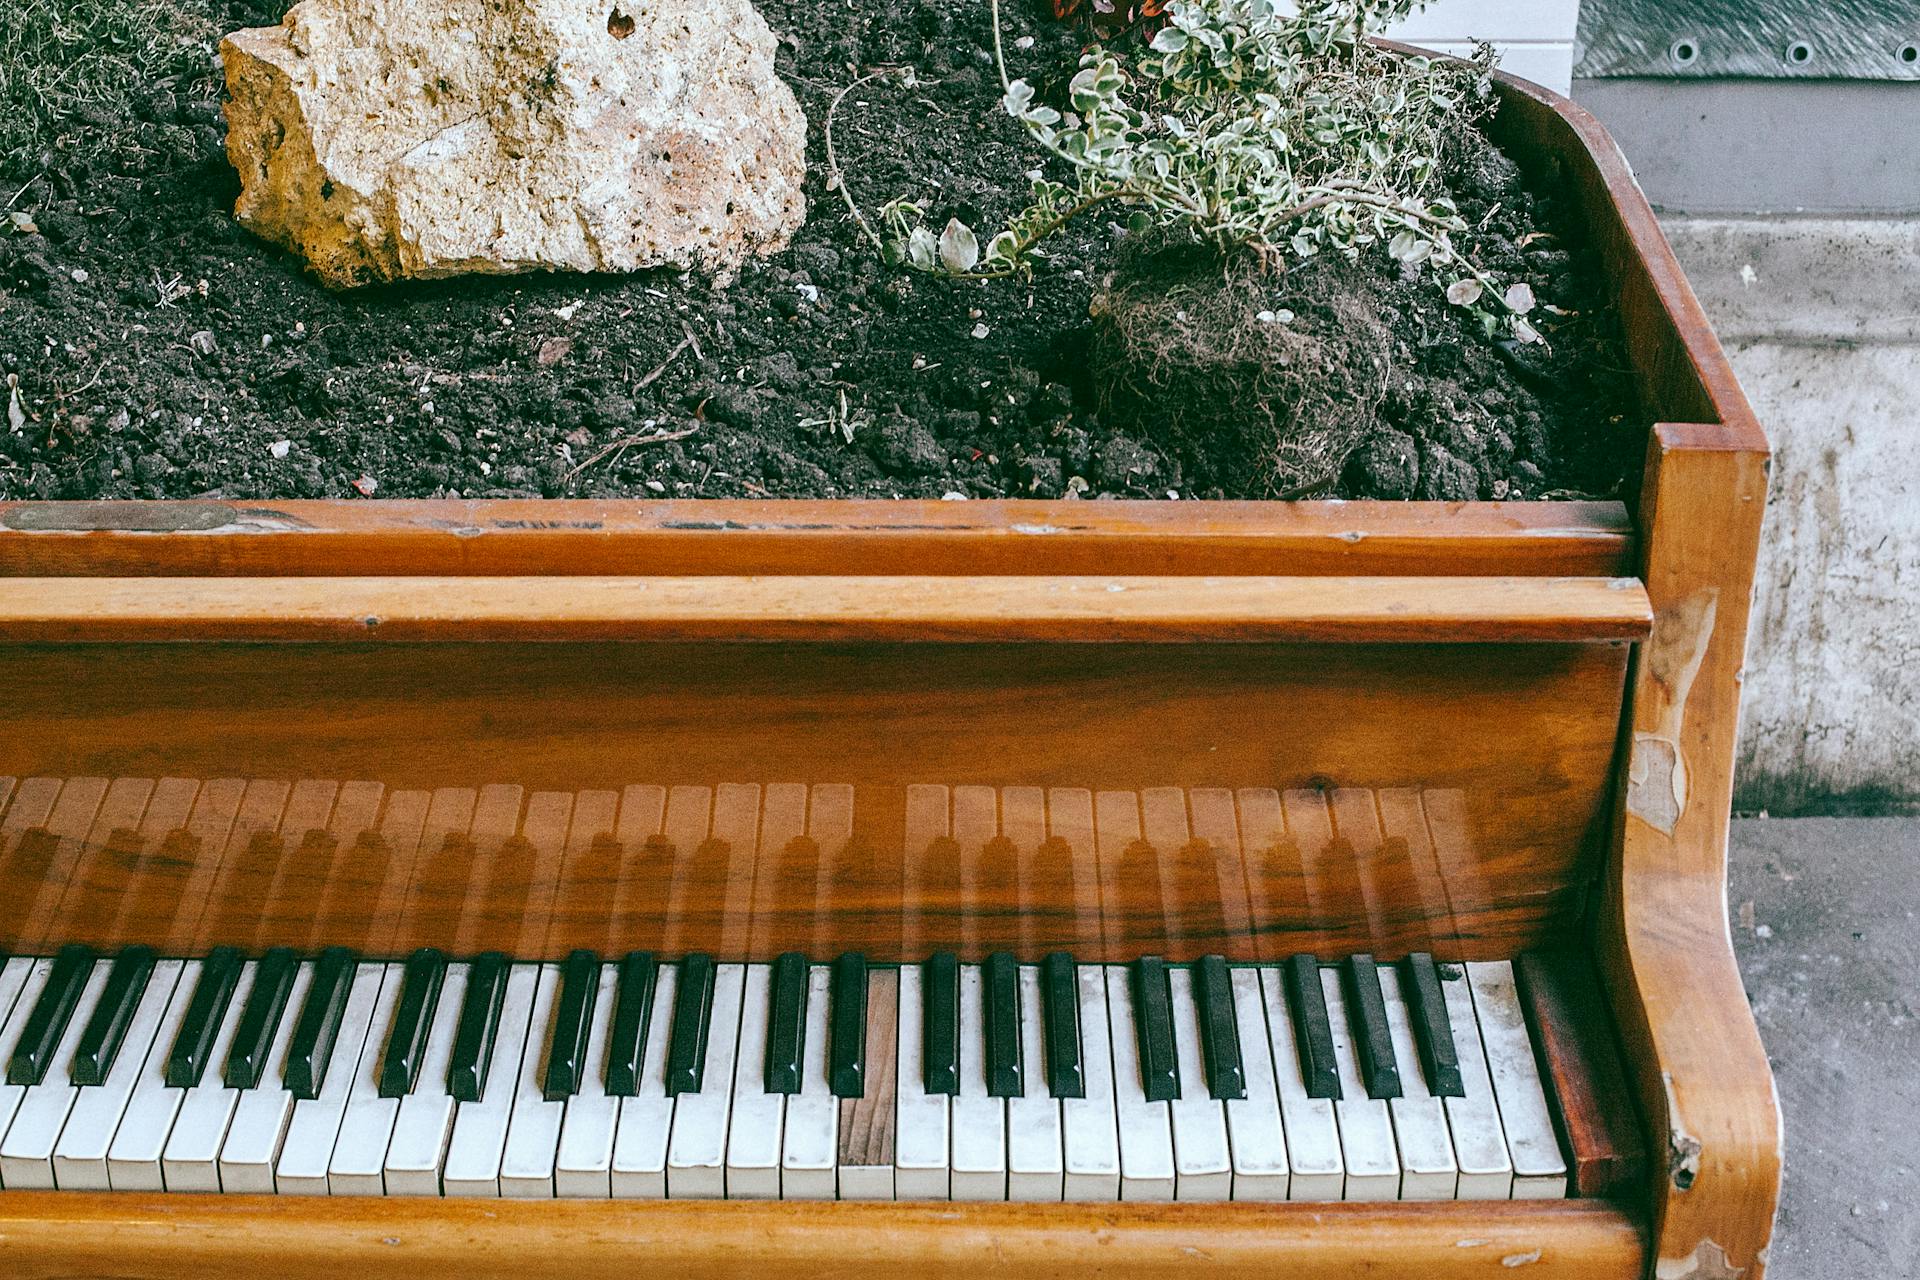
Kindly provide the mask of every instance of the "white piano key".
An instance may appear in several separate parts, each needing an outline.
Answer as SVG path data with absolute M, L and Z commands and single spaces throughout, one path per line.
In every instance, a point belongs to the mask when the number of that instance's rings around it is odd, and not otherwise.
M 202 963 L 195 960 L 182 963 L 174 988 L 146 1053 L 106 1157 L 106 1174 L 111 1190 L 163 1191 L 165 1186 L 161 1163 L 165 1146 L 188 1089 L 167 1087 L 164 1068 L 198 985 Z
M 1309 1097 L 1301 1067 L 1282 971 L 1276 967 L 1260 969 L 1261 989 L 1289 1164 L 1289 1199 L 1297 1201 L 1335 1201 L 1342 1198 L 1346 1178 L 1334 1101 Z
M 1233 1170 L 1232 1198 L 1247 1201 L 1285 1201 L 1289 1188 L 1289 1162 L 1275 1080 L 1275 1073 L 1258 972 L 1250 968 L 1233 968 L 1230 977 L 1247 1097 L 1224 1102 Z
M 79 1040 L 106 983 L 111 967 L 108 957 L 97 959 L 40 1084 L 26 1088 L 0 1148 L 0 1185 L 10 1190 L 54 1188 L 53 1154 L 60 1134 L 80 1090 L 72 1081 L 69 1069 Z
M 530 1038 L 544 1037 L 547 1028 L 532 1023 L 533 1005 L 543 966 L 517 963 L 510 967 L 486 1083 L 480 1100 L 458 1104 L 442 1177 L 442 1188 L 447 1196 L 491 1197 L 501 1195 L 499 1179 L 523 1056 Z
M 10 1006 L 0 1017 L 0 1138 L 4 1137 L 26 1092 L 26 1087 L 6 1083 L 4 1072 L 30 1013 L 45 987 L 53 965 L 52 958 L 14 957 L 0 971 L 0 1007 Z M 6 1185 L 0 1178 L 0 1188 Z
M 1181 1085 L 1180 1096 L 1168 1104 L 1172 1126 L 1176 1175 L 1176 1200 L 1223 1201 L 1232 1197 L 1232 1167 L 1224 1105 L 1210 1096 L 1205 1070 L 1199 1015 L 1193 994 L 1191 970 L 1172 966 L 1168 972 L 1175 1046 Z
M 386 965 L 375 963 L 357 963 L 320 1092 L 315 1098 L 295 1100 L 278 1161 L 274 1165 L 274 1187 L 280 1194 L 329 1195 L 328 1170 L 355 1080 L 354 1066 L 371 1032 L 374 1011 L 384 985 Z M 297 1021 L 297 1007 L 289 1004 L 288 1021 Z
M 1379 975 L 1395 1057 L 1399 1064 L 1403 1095 L 1388 1102 L 1402 1172 L 1400 1197 L 1404 1200 L 1451 1200 L 1457 1195 L 1458 1171 L 1443 1102 L 1431 1094 L 1421 1065 L 1410 1016 L 1395 965 L 1379 965 Z
M 282 1069 L 298 1013 L 312 982 L 312 964 L 297 965 L 283 1012 L 271 1039 L 258 1086 L 250 1090 L 233 1089 L 224 1084 L 223 1071 L 257 973 L 257 962 L 249 961 L 244 965 L 206 1071 L 199 1084 L 188 1089 L 162 1158 L 162 1171 L 168 1192 L 273 1192 L 272 1168 L 279 1152 L 294 1100 L 284 1087 Z
M 1514 1171 L 1513 1199 L 1560 1198 L 1566 1196 L 1567 1174 L 1516 986 L 1510 962 L 1471 962 L 1466 967 L 1485 1052 Z
M 950 1187 L 950 1097 L 926 1092 L 924 1073 L 924 1013 L 920 967 L 905 963 L 899 969 L 895 1155 L 895 1194 L 899 1200 L 947 1200 Z
M 830 1036 L 830 966 L 818 965 L 809 967 L 806 1033 L 802 1063 L 801 1093 L 788 1098 L 781 1163 L 781 1195 L 787 1199 L 833 1200 L 837 1195 L 836 1173 L 840 1100 L 831 1091 L 829 1078 Z M 737 1110 L 734 1123 L 740 1123 Z
M 447 1091 L 447 1074 L 465 996 L 469 965 L 465 963 L 448 964 L 415 1089 L 400 1101 L 383 1170 L 384 1189 L 388 1195 L 437 1195 L 458 1104 Z
M 56 1185 L 62 1189 L 110 1190 L 108 1157 L 162 1023 L 171 1006 L 181 978 L 181 960 L 157 960 L 154 965 L 108 1076 L 99 1085 L 81 1088 L 54 1151 L 53 1168 Z
M 1444 967 L 1442 982 L 1465 1095 L 1444 1099 L 1460 1175 L 1457 1195 L 1462 1199 L 1508 1199 L 1512 1195 L 1513 1169 L 1483 1047 L 1469 982 L 1456 966 Z M 1458 975 L 1451 978 L 1443 976 L 1450 969 Z
M 613 1150 L 611 1176 L 613 1197 L 663 1199 L 666 1194 L 666 1158 L 675 1100 L 666 1094 L 665 1073 L 672 1012 L 677 986 L 677 965 L 659 965 L 654 1000 L 643 1052 L 642 1068 L 635 1095 L 621 1100 Z
M 556 1196 L 574 1198 L 607 1198 L 611 1193 L 611 1164 L 620 1100 L 606 1094 L 606 1061 L 619 974 L 617 964 L 604 964 L 601 971 L 586 1051 L 585 1072 L 577 1092 L 567 1102 L 555 1163 L 554 1188 Z
M 401 1100 L 380 1097 L 379 1081 L 380 1066 L 398 1002 L 405 966 L 399 962 L 385 965 L 381 985 L 357 1060 L 352 1060 L 353 1072 L 345 1108 L 327 1171 L 328 1189 L 334 1195 L 379 1195 L 384 1193 L 383 1168 Z
M 1076 967 L 1084 1097 L 1061 1099 L 1064 1167 L 1063 1199 L 1080 1202 L 1111 1202 L 1120 1198 L 1120 1153 L 1113 1079 L 1113 1061 L 1105 969 L 1089 964 Z
M 726 1194 L 729 1199 L 777 1199 L 781 1194 L 781 1157 L 784 1121 L 788 1096 L 765 1090 L 765 1054 L 769 1029 L 771 966 L 764 964 L 747 965 L 744 981 L 741 1026 L 735 1061 L 732 1116 L 727 1141 Z
M 667 1193 L 672 1198 L 724 1198 L 725 1191 L 724 1169 L 732 1083 L 741 1017 L 745 965 L 734 963 L 716 965 L 707 1054 L 701 1091 L 677 1094 L 669 1141 L 667 1168 Z
M 959 966 L 960 1029 L 959 1093 L 951 1100 L 951 1198 L 956 1201 L 1005 1200 L 1007 1195 L 1005 1101 L 987 1093 L 984 987 L 980 965 Z
M 553 1172 L 566 1103 L 546 1100 L 542 1087 L 561 975 L 559 964 L 540 964 L 529 1029 L 521 1060 L 512 1076 L 513 1106 L 500 1165 L 499 1190 L 502 1198 L 551 1198 L 554 1193 Z
M 1008 1199 L 1016 1201 L 1058 1201 L 1064 1194 L 1064 1149 L 1061 1102 L 1053 1098 L 1048 1089 L 1044 1043 L 1045 1037 L 1044 1007 L 1040 968 L 1034 965 L 1022 965 L 1019 970 L 1023 1075 L 1023 1095 L 1006 1100 L 1007 1126 Z
M 1343 1096 L 1334 1105 L 1346 1175 L 1344 1199 L 1351 1201 L 1378 1201 L 1398 1199 L 1400 1186 L 1400 1166 L 1395 1152 L 1391 1120 L 1386 1101 L 1368 1096 L 1360 1068 L 1346 1009 L 1338 969 L 1323 966 L 1320 974 L 1332 1031 L 1333 1051 Z
M 1132 1006 L 1129 971 L 1123 966 L 1108 966 L 1106 971 L 1121 1174 L 1119 1196 L 1121 1200 L 1173 1200 L 1176 1192 L 1176 1175 L 1170 1114 L 1167 1102 L 1149 1102 L 1145 1096 Z

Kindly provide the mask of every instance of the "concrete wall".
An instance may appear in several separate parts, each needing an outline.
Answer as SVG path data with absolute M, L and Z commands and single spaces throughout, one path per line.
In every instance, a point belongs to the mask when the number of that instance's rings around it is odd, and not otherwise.
M 1920 812 L 1920 219 L 1666 218 L 1666 230 L 1709 312 L 1776 451 L 1747 670 L 1736 808 L 1777 813 Z

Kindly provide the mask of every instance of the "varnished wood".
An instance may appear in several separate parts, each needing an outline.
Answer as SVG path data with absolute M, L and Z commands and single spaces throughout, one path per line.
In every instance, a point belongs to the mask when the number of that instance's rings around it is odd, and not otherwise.
M 1357 1275 L 1415 1280 L 1501 1280 L 1515 1274 L 1564 1280 L 1611 1280 L 1640 1274 L 1645 1253 L 1639 1232 L 1625 1213 L 1600 1201 L 1504 1202 L 1471 1204 L 1004 1204 L 934 1205 L 840 1202 L 591 1202 L 560 1200 L 390 1200 L 12 1192 L 0 1194 L 0 1251 L 14 1280 L 194 1280 L 207 1275 L 329 1280 L 348 1274 L 362 1280 L 521 1280 L 532 1273 L 581 1280 L 629 1280 L 637 1267 L 688 1280 L 727 1280 L 776 1274 L 801 1280 L 836 1280 L 859 1273 L 941 1278 L 1162 1280 L 1179 1275 L 1301 1280 L 1348 1280 Z
M 1633 527 L 1621 503 L 1184 502 L 772 500 L 768 501 L 384 500 L 380 501 L 0 503 L 0 576 L 685 575 L 721 574 L 1324 575 L 1615 577 L 1631 572 Z
M 1644 592 L 1634 579 L 1495 578 L 983 577 L 419 578 L 0 578 L 0 642 L 36 643 L 442 641 L 558 640 L 872 642 L 1040 641 L 1085 643 L 1434 642 L 1588 642 L 1638 640 L 1652 621 Z
M 1638 1107 L 1628 1089 L 1617 1057 L 1615 1032 L 1602 990 L 1584 951 L 1563 950 L 1526 952 L 1514 962 L 1519 991 L 1554 1107 L 1575 1193 L 1587 1197 L 1638 1197 L 1647 1175 L 1646 1150 Z

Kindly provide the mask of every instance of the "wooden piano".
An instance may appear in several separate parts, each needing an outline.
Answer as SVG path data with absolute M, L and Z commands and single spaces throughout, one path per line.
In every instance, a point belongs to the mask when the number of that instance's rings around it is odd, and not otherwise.
M 1778 1108 L 1728 942 L 1724 866 L 1737 699 L 1767 462 L 1765 443 L 1647 209 L 1597 125 L 1565 102 L 1510 84 L 1500 123 L 1516 153 L 1560 168 L 1613 272 L 1654 429 L 1636 504 L 199 503 L 0 505 L 0 1270 L 16 1277 L 738 1275 L 765 1268 L 816 1278 L 896 1265 L 917 1275 L 1761 1277 L 1781 1171 Z

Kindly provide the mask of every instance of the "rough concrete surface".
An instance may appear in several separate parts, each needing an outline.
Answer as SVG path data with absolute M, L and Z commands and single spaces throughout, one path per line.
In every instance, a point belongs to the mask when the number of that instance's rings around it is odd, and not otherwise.
M 1746 671 L 1737 809 L 1783 813 L 1905 812 L 1920 809 L 1920 387 L 1920 221 L 1867 219 L 1666 219 L 1665 227 L 1776 450 Z
M 1730 886 L 1736 952 L 1779 1088 L 1786 1127 L 1787 1169 L 1784 1203 L 1771 1254 L 1770 1280 L 1888 1280 L 1920 1274 L 1920 1173 L 1920 945 L 1920 819 L 1743 820 L 1734 824 Z

